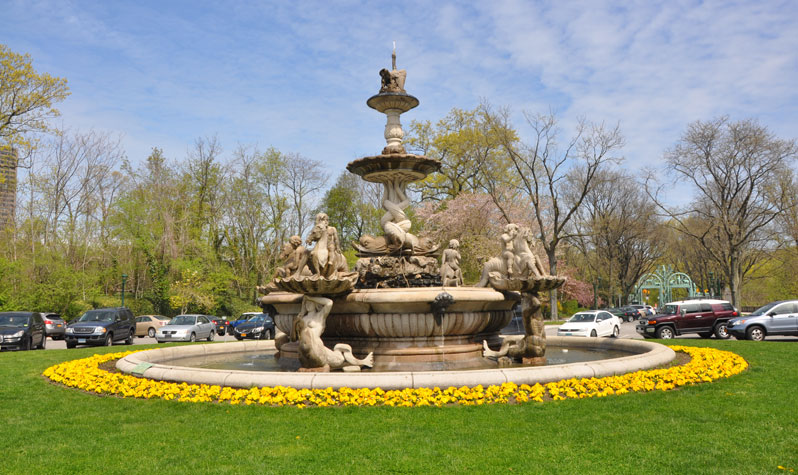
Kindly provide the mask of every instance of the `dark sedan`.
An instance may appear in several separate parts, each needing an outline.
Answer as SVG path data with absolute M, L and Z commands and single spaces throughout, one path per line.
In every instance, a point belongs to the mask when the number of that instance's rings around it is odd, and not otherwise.
M 44 320 L 40 313 L 32 312 L 2 312 L 0 315 L 0 349 L 5 350 L 10 349 L 25 350 L 29 350 L 34 347 L 38 349 L 44 349 L 46 344 L 46 333 Z
M 224 336 L 228 330 L 230 323 L 227 318 L 210 315 L 206 315 L 208 319 L 214 323 L 216 333 L 220 336 Z
M 257 314 L 245 322 L 238 325 L 234 330 L 234 337 L 239 340 L 248 339 L 273 339 L 275 335 L 275 324 L 271 316 L 267 314 Z

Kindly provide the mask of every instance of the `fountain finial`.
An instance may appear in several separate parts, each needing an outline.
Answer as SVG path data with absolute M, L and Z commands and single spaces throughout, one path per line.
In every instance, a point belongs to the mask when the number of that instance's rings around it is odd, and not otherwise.
M 393 43 L 392 62 L 392 70 L 395 71 L 396 69 L 396 42 L 394 39 Z

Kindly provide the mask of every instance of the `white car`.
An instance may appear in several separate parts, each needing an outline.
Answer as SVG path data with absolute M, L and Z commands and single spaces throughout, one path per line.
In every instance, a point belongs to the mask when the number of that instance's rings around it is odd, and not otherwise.
M 158 329 L 155 337 L 158 343 L 162 343 L 172 341 L 195 341 L 201 339 L 205 339 L 212 342 L 216 333 L 214 323 L 206 315 L 178 315 L 169 321 L 168 324 Z
M 609 336 L 616 337 L 620 334 L 621 319 L 607 311 L 597 310 L 579 312 L 574 315 L 558 329 L 557 336 L 581 336 L 588 337 Z

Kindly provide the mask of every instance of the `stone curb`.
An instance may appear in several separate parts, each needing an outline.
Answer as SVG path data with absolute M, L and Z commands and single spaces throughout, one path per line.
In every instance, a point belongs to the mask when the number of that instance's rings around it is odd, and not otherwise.
M 545 383 L 572 378 L 604 377 L 648 369 L 671 362 L 676 357 L 673 350 L 661 344 L 638 340 L 608 338 L 604 339 L 571 337 L 547 337 L 547 347 L 591 348 L 612 349 L 636 353 L 629 356 L 598 361 L 545 366 L 462 371 L 358 373 L 331 372 L 327 373 L 265 372 L 193 368 L 161 363 L 177 358 L 256 351 L 275 351 L 274 342 L 270 340 L 192 345 L 154 349 L 135 353 L 120 359 L 115 366 L 121 371 L 130 374 L 141 362 L 153 365 L 141 373 L 144 377 L 156 380 L 187 383 L 226 386 L 240 388 L 285 386 L 299 389 L 354 388 L 381 388 L 385 390 L 428 387 L 450 387 L 499 385 L 506 382 L 525 384 Z

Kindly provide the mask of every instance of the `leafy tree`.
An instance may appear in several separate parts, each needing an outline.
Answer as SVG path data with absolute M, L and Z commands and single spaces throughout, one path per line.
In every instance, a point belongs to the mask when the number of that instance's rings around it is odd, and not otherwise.
M 407 148 L 415 152 L 441 161 L 441 169 L 411 186 L 421 193 L 421 199 L 439 201 L 455 198 L 462 192 L 489 192 L 505 182 L 517 183 L 511 163 L 501 140 L 508 140 L 515 145 L 518 139 L 515 131 L 510 126 L 498 131 L 479 108 L 468 111 L 454 108 L 433 127 L 431 122 L 411 122 L 407 139 L 405 141 Z
M 21 55 L 10 50 L 6 45 L 0 44 L 0 148 L 4 147 L 16 149 L 19 157 L 26 156 L 34 143 L 30 134 L 52 131 L 48 121 L 59 115 L 59 111 L 53 105 L 63 100 L 69 95 L 66 79 L 54 77 L 46 73 L 37 73 L 33 67 L 31 57 L 27 54 Z
M 380 218 L 382 213 L 380 209 L 374 205 L 374 201 L 380 201 L 376 185 L 366 182 L 359 177 L 344 170 L 338 177 L 335 184 L 326 193 L 319 208 L 328 215 L 333 226 L 337 227 L 342 245 L 348 248 L 348 243 L 356 240 L 368 233 L 372 234 L 380 232 Z

